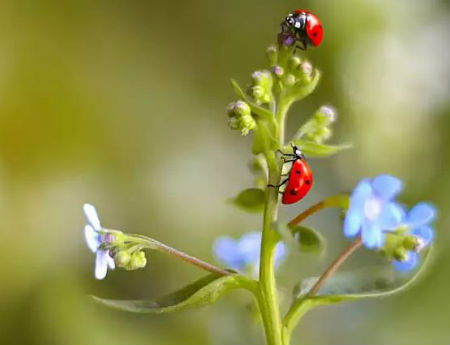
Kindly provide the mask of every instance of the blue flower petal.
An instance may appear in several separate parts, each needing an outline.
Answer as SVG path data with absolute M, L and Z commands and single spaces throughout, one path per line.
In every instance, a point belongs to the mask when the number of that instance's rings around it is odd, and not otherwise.
M 361 181 L 360 181 L 353 191 L 350 200 L 350 207 L 361 212 L 362 212 L 366 201 L 372 194 L 373 192 L 369 179 L 365 179 Z
M 101 235 L 94 230 L 90 225 L 86 225 L 84 231 L 84 235 L 86 243 L 90 250 L 95 253 L 100 245 L 101 243 L 100 239 Z
M 114 270 L 115 268 L 115 263 L 113 258 L 109 255 L 109 251 L 106 253 L 108 254 L 107 258 L 107 262 L 109 269 Z
M 427 225 L 412 229 L 410 232 L 411 234 L 416 236 L 420 238 L 423 242 L 423 246 L 425 247 L 429 245 L 433 240 L 434 236 L 434 229 Z
M 357 235 L 360 231 L 363 221 L 363 215 L 362 211 L 357 208 L 351 206 L 347 212 L 344 221 L 344 234 L 347 238 L 351 238 Z
M 375 223 L 369 222 L 364 222 L 361 235 L 363 244 L 368 248 L 371 249 L 379 248 L 383 246 L 385 241 L 385 236 L 381 229 Z
M 242 259 L 246 265 L 253 264 L 259 259 L 260 254 L 261 238 L 262 234 L 259 232 L 249 232 L 241 237 L 237 245 L 240 255 Z
M 382 205 L 380 213 L 376 220 L 377 225 L 383 230 L 394 230 L 400 226 L 404 219 L 405 215 L 403 208 L 395 202 L 389 202 Z
M 419 203 L 411 209 L 406 218 L 406 222 L 409 226 L 413 228 L 428 224 L 434 220 L 436 216 L 436 208 L 430 204 L 426 203 Z
M 232 269 L 241 270 L 244 268 L 245 264 L 243 261 L 239 251 L 238 246 L 235 240 L 229 237 L 219 237 L 215 242 L 213 249 L 216 259 Z
M 101 230 L 101 224 L 96 210 L 94 206 L 90 204 L 84 204 L 83 207 L 84 212 L 88 222 L 95 230 Z
M 412 270 L 418 264 L 419 260 L 419 255 L 415 252 L 411 251 L 407 254 L 409 255 L 407 260 L 405 261 L 400 261 L 394 260 L 392 265 L 396 268 L 395 269 L 401 272 L 404 272 Z
M 378 197 L 384 200 L 389 200 L 393 198 L 401 191 L 402 187 L 402 181 L 399 179 L 390 175 L 382 174 L 374 178 L 372 182 L 372 186 L 375 193 Z
M 275 253 L 274 258 L 275 262 L 275 266 L 277 269 L 282 262 L 283 262 L 287 255 L 288 251 L 287 246 L 282 242 L 278 242 L 275 249 Z
M 108 260 L 109 256 L 106 250 L 99 250 L 96 252 L 95 269 L 95 278 L 99 280 L 103 279 L 106 277 L 108 266 Z

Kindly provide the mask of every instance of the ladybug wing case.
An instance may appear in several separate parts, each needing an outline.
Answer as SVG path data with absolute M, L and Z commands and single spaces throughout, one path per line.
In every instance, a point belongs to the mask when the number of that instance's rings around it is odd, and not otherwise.
M 309 191 L 312 185 L 313 180 L 313 176 L 311 171 L 308 165 L 305 160 L 299 159 L 294 162 L 290 171 L 288 183 L 286 188 L 283 194 L 282 203 L 285 204 L 291 204 L 300 201 Z

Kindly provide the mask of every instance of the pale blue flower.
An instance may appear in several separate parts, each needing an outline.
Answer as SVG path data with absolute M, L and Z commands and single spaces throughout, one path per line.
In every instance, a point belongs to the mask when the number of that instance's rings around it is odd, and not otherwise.
M 214 245 L 213 249 L 216 259 L 232 269 L 239 271 L 244 271 L 251 269 L 255 275 L 256 275 L 259 270 L 260 250 L 261 244 L 261 232 L 249 232 L 237 240 L 227 236 L 221 237 L 217 239 Z M 275 251 L 275 267 L 278 267 L 285 258 L 287 254 L 287 247 L 283 242 L 279 242 L 276 246 Z
M 393 264 L 396 269 L 400 271 L 408 271 L 414 268 L 419 263 L 420 257 L 419 252 L 431 244 L 434 238 L 434 229 L 429 224 L 435 220 L 437 211 L 435 207 L 427 203 L 419 203 L 410 210 L 405 216 L 404 223 L 409 229 L 409 234 L 417 237 L 419 245 L 415 249 L 408 252 L 408 258 L 404 261 L 393 260 Z
M 365 246 L 371 249 L 383 247 L 385 240 L 385 236 L 384 232 L 395 230 L 402 222 L 404 215 L 403 208 L 394 200 L 397 195 L 402 189 L 402 182 L 398 178 L 388 175 L 380 175 L 371 180 L 367 178 L 359 182 L 352 194 L 350 200 L 350 206 L 346 214 L 344 222 L 344 233 L 346 237 L 351 238 L 360 235 Z
M 116 267 L 113 258 L 109 254 L 109 250 L 101 249 L 100 246 L 104 243 L 109 243 L 114 240 L 114 236 L 103 231 L 97 212 L 94 206 L 90 204 L 84 204 L 83 209 L 88 223 L 84 229 L 84 234 L 87 245 L 91 251 L 96 254 L 95 265 L 95 278 L 100 280 L 105 278 L 108 268 L 112 270 Z

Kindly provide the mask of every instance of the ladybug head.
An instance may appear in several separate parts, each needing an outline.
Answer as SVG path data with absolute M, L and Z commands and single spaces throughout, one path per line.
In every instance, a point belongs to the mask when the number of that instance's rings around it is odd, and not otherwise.
M 293 153 L 296 157 L 298 159 L 303 159 L 304 157 L 303 153 L 301 151 L 296 145 L 292 144 Z

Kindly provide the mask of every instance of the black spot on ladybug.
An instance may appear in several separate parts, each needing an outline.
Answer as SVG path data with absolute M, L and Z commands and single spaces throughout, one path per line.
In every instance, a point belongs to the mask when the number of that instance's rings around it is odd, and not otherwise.
M 297 189 L 292 189 L 290 192 L 291 195 L 297 195 Z
M 314 32 L 313 35 L 315 37 L 319 34 L 316 32 Z
M 310 185 L 310 180 L 306 180 L 305 183 L 308 185 Z
M 296 172 L 299 176 L 301 173 L 301 171 L 300 170 L 296 170 Z

